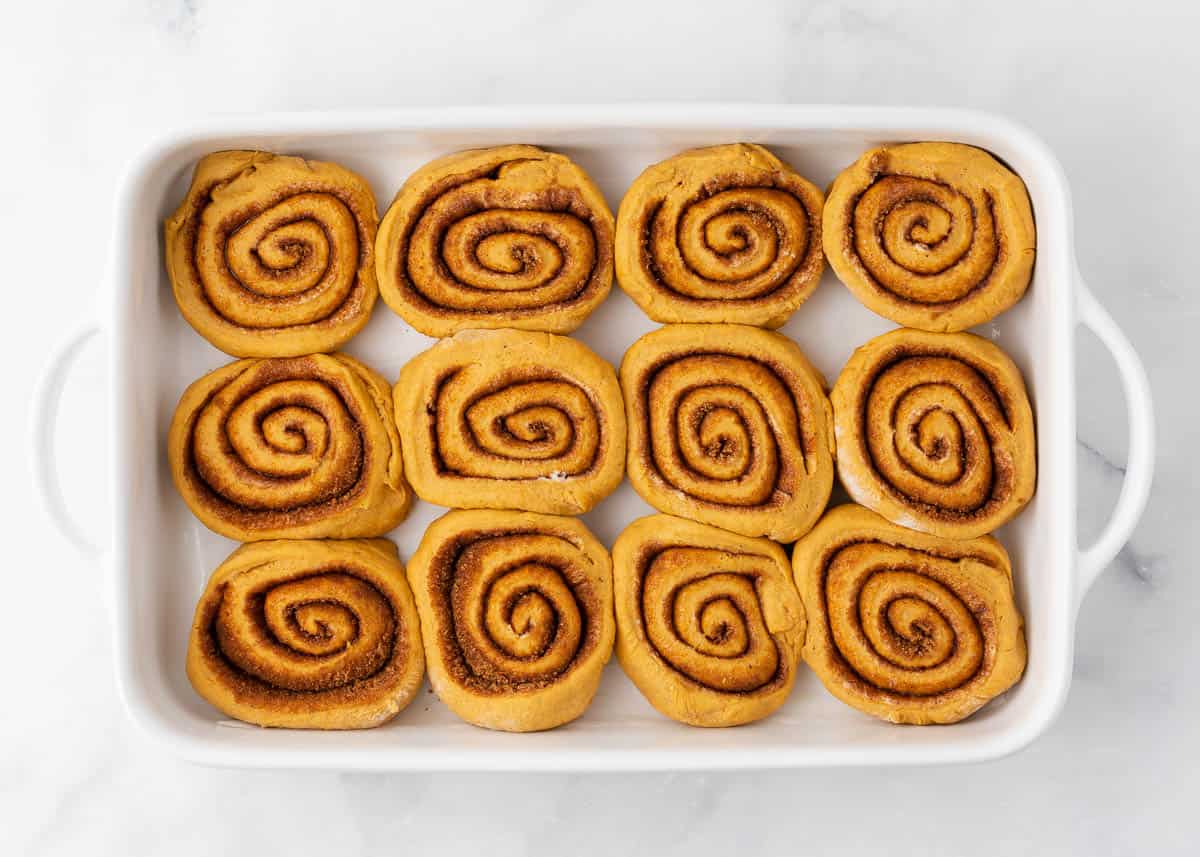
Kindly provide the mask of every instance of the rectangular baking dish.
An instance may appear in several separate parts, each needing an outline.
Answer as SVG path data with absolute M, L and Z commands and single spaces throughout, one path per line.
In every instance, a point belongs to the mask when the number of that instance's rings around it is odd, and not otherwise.
M 144 730 L 175 753 L 200 762 L 251 767 L 407 770 L 610 770 L 756 768 L 968 761 L 1000 756 L 1022 747 L 1046 729 L 1065 699 L 1070 679 L 1075 616 L 1083 592 L 1128 536 L 1147 497 L 1153 453 L 1150 401 L 1144 374 L 1131 347 L 1084 287 L 1075 266 L 1069 193 L 1061 168 L 1046 147 L 1023 128 L 993 116 L 951 110 L 752 105 L 645 105 L 446 109 L 249 117 L 215 121 L 167 134 L 134 161 L 117 201 L 112 277 L 99 327 L 109 340 L 114 423 L 111 579 L 118 679 L 129 713 Z M 423 694 L 391 724 L 371 731 L 336 733 L 267 730 L 230 723 L 192 692 L 182 668 L 192 611 L 205 579 L 236 545 L 209 532 L 192 517 L 172 487 L 163 442 L 178 395 L 190 381 L 230 360 L 189 329 L 176 310 L 162 260 L 161 224 L 184 194 L 195 160 L 214 149 L 257 148 L 338 161 L 372 182 L 381 214 L 408 173 L 435 156 L 465 148 L 524 141 L 567 153 L 593 176 L 615 210 L 626 187 L 645 166 L 686 148 L 735 141 L 763 143 L 820 186 L 873 144 L 914 140 L 951 140 L 983 146 L 1009 164 L 1028 185 L 1038 225 L 1038 255 L 1033 285 L 1022 303 L 979 332 L 997 341 L 1019 364 L 1029 385 L 1038 426 L 1039 486 L 1029 508 L 998 535 L 1013 555 L 1018 596 L 1027 621 L 1029 667 L 1020 685 L 964 723 L 941 727 L 898 727 L 874 720 L 839 703 L 804 669 L 787 706 L 763 722 L 729 730 L 703 730 L 678 725 L 653 711 L 612 661 L 593 705 L 580 720 L 549 733 L 518 735 L 490 732 L 463 724 L 430 694 Z M 1130 419 L 1130 461 L 1119 505 L 1100 542 L 1082 553 L 1076 545 L 1074 350 L 1077 324 L 1091 326 L 1112 350 L 1126 390 Z M 868 312 L 829 274 L 785 329 L 832 382 L 853 348 L 894 325 Z M 346 349 L 394 380 L 405 361 L 431 344 L 379 303 L 368 327 Z M 631 341 L 655 327 L 617 287 L 576 335 L 616 366 Z M 82 339 L 66 341 L 43 386 L 37 450 L 49 508 L 70 534 L 49 444 L 59 388 Z M 584 520 L 608 546 L 628 521 L 651 511 L 626 484 Z M 392 536 L 406 559 L 440 508 L 421 503 Z

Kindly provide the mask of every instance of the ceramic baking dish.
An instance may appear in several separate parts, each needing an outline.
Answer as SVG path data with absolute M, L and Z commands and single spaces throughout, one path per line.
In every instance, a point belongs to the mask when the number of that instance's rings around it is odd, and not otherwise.
M 112 550 L 105 560 L 110 571 L 118 680 L 129 713 L 144 730 L 180 756 L 207 763 L 253 767 L 407 770 L 574 770 L 760 768 L 965 761 L 1000 756 L 1033 741 L 1053 719 L 1069 690 L 1076 611 L 1087 588 L 1127 538 L 1148 496 L 1153 457 L 1152 413 L 1146 377 L 1129 343 L 1087 290 L 1076 269 L 1070 197 L 1062 170 L 1046 146 L 1021 127 L 994 116 L 959 111 L 811 106 L 644 105 L 638 106 L 451 109 L 247 117 L 206 123 L 165 135 L 135 160 L 117 198 L 111 280 L 96 324 L 63 342 L 42 388 L 35 433 L 38 468 L 49 510 L 70 538 L 83 541 L 65 513 L 50 440 L 63 380 L 84 339 L 99 330 L 110 347 L 113 426 Z M 941 727 L 899 727 L 876 721 L 839 703 L 804 669 L 788 704 L 773 717 L 751 726 L 722 730 L 694 729 L 669 721 L 652 710 L 612 661 L 592 708 L 577 722 L 548 733 L 517 735 L 486 731 L 461 723 L 431 694 L 423 694 L 390 725 L 371 731 L 336 733 L 266 730 L 228 722 L 193 693 L 183 672 L 185 645 L 194 603 L 208 574 L 236 545 L 205 530 L 175 494 L 168 471 L 163 438 L 179 394 L 190 381 L 229 360 L 189 329 L 177 311 L 163 267 L 160 224 L 182 198 L 196 158 L 217 149 L 258 148 L 340 161 L 372 182 L 381 214 L 408 173 L 431 158 L 459 149 L 513 142 L 531 142 L 569 154 L 594 176 L 614 210 L 628 184 L 645 166 L 686 148 L 732 141 L 762 142 L 820 185 L 871 145 L 910 140 L 954 140 L 984 147 L 1006 161 L 1027 183 L 1038 223 L 1038 256 L 1032 289 L 1018 306 L 978 332 L 996 340 L 1023 369 L 1036 411 L 1040 466 L 1037 496 L 1021 516 L 999 534 L 1015 560 L 1017 593 L 1027 621 L 1029 663 L 1023 682 L 963 724 Z M 1103 536 L 1086 550 L 1076 545 L 1075 336 L 1081 323 L 1097 333 L 1114 355 L 1129 408 L 1130 452 L 1123 491 Z M 829 274 L 786 328 L 831 382 L 855 346 L 893 326 L 865 309 Z M 346 349 L 393 379 L 406 360 L 430 344 L 380 302 L 368 327 Z M 630 342 L 654 326 L 618 288 L 576 335 L 615 365 Z M 650 511 L 627 484 L 584 519 L 609 546 L 627 521 Z M 406 559 L 439 509 L 421 502 L 392 536 Z

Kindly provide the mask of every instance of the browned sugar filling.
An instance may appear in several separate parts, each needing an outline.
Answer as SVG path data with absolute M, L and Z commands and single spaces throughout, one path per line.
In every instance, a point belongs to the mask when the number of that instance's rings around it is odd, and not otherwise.
M 460 571 L 460 561 L 467 548 L 487 542 L 528 535 L 548 535 L 570 541 L 559 534 L 530 530 L 465 531 L 448 540 L 436 553 L 430 564 L 428 587 L 432 609 L 439 617 L 434 626 L 438 628 L 437 643 L 443 667 L 456 683 L 477 693 L 489 695 L 504 695 L 533 692 L 563 681 L 598 646 L 600 629 L 594 618 L 601 607 L 583 571 L 571 565 L 562 566 L 560 558 L 528 553 L 502 567 L 501 575 L 532 563 L 554 569 L 569 586 L 580 616 L 582 627 L 577 648 L 563 668 L 548 673 L 517 676 L 506 674 L 503 664 L 497 663 L 470 637 L 469 629 L 460 628 L 459 617 L 482 616 L 486 603 L 470 604 L 455 599 L 455 580 Z M 543 648 L 523 660 L 534 660 L 555 644 L 558 634 L 558 618 Z M 477 618 L 478 627 L 486 630 L 486 622 Z M 523 659 L 509 655 L 515 662 Z
M 271 307 L 288 300 L 261 294 L 250 284 L 241 282 L 233 273 L 227 261 L 227 243 L 229 238 L 256 216 L 294 196 L 306 193 L 319 193 L 334 196 L 353 213 L 358 236 L 357 256 L 359 272 L 369 259 L 371 241 L 365 230 L 363 213 L 355 201 L 335 186 L 312 183 L 294 183 L 279 188 L 273 196 L 264 202 L 255 202 L 230 215 L 215 228 L 222 252 L 217 261 L 221 273 L 240 287 L 240 300 L 257 305 L 268 315 Z M 195 196 L 185 230 L 186 244 L 190 250 L 187 257 L 191 276 L 196 283 L 203 284 L 197 253 L 199 244 L 196 238 L 203 212 L 212 201 L 213 191 L 226 186 L 238 176 L 211 183 Z M 355 284 L 343 302 L 325 315 L 307 322 L 302 327 L 335 321 L 357 311 L 363 300 L 361 273 L 355 273 Z M 276 229 L 298 222 L 312 222 L 323 232 L 330 249 L 331 263 L 339 249 L 324 222 L 304 217 L 295 217 L 277 222 Z M 229 324 L 236 324 L 222 316 L 219 308 L 210 300 L 207 290 L 202 285 L 196 292 L 210 310 Z M 263 275 L 272 279 L 282 279 L 288 272 L 264 266 Z M 309 251 L 305 247 L 299 254 L 298 264 L 307 257 Z M 264 327 L 252 329 L 264 332 L 280 328 Z
M 496 458 L 495 453 L 483 448 L 466 416 L 471 407 L 483 399 L 513 386 L 548 381 L 568 384 L 580 390 L 590 402 L 600 431 L 600 436 L 594 453 L 585 466 L 570 476 L 586 476 L 597 468 L 608 447 L 608 428 L 604 410 L 593 391 L 569 376 L 547 371 L 545 367 L 519 366 L 502 370 L 485 386 L 476 391 L 455 416 L 462 437 L 470 439 L 474 451 L 482 458 Z M 500 481 L 527 481 L 498 476 L 478 477 L 467 476 L 449 465 L 441 450 L 437 423 L 445 388 L 464 367 L 453 367 L 440 374 L 435 381 L 431 395 L 425 407 L 426 423 L 431 457 L 440 475 L 467 478 L 484 478 Z M 534 399 L 521 402 L 521 408 L 548 407 L 557 409 L 557 402 L 545 399 Z M 496 424 L 502 429 L 502 434 L 516 438 L 503 425 L 501 417 Z M 575 431 L 572 426 L 571 442 L 573 447 Z M 550 428 L 543 424 L 543 430 Z
M 751 690 L 733 689 L 711 686 L 700 681 L 680 669 L 655 645 L 647 631 L 649 620 L 647 611 L 664 609 L 662 605 L 647 605 L 644 586 L 647 572 L 658 556 L 673 548 L 694 546 L 659 542 L 650 542 L 642 547 L 635 558 L 636 579 L 637 583 L 636 593 L 640 640 L 653 654 L 657 661 L 683 681 L 696 687 L 737 697 L 771 693 L 787 680 L 788 670 L 788 656 L 779 646 L 772 634 L 771 641 L 776 650 L 776 669 L 769 679 Z M 722 626 L 715 635 L 709 638 L 715 645 L 724 642 L 732 633 L 731 629 Z M 704 601 L 704 606 L 723 599 L 718 596 Z M 744 623 L 748 618 L 738 609 L 738 615 Z M 712 574 L 722 574 L 721 568 L 713 568 Z M 731 666 L 736 669 L 736 658 L 730 657 Z
M 661 201 L 647 208 L 639 227 L 639 259 L 651 282 L 664 291 L 692 302 L 710 305 L 730 303 L 768 302 L 793 283 L 798 275 L 806 269 L 804 263 L 811 247 L 811 235 L 795 263 L 769 292 L 750 298 L 739 297 L 716 300 L 706 300 L 681 293 L 674 288 L 657 263 L 653 249 L 653 240 L 669 227 L 660 222 L 659 215 L 663 205 Z M 785 182 L 779 181 L 769 184 L 740 184 L 735 180 L 716 178 L 701 188 L 700 192 L 683 206 L 684 210 L 724 191 L 735 189 L 753 190 L 757 188 L 788 191 L 794 197 L 804 210 L 811 227 L 813 219 L 804 199 Z M 723 213 L 742 211 L 759 223 L 773 228 L 782 243 L 784 227 L 764 209 L 752 211 L 744 206 L 727 208 Z M 688 273 L 699 279 L 705 278 L 681 254 L 681 259 Z M 675 225 L 674 239 L 677 246 L 681 243 L 682 217 Z M 719 252 L 706 241 L 705 246 L 715 253 Z
M 823 627 L 822 633 L 828 644 L 827 654 L 836 670 L 857 687 L 857 692 L 867 697 L 901 699 L 934 703 L 952 694 L 960 693 L 992 669 L 986 643 L 995 637 L 995 622 L 983 603 L 966 592 L 960 591 L 939 577 L 931 578 L 953 592 L 971 613 L 980 636 L 985 642 L 985 656 L 977 671 L 964 683 L 929 694 L 908 693 L 896 687 L 879 686 L 858 671 L 849 658 L 837 645 L 829 621 L 834 611 L 843 608 L 861 634 L 864 625 L 870 621 L 882 627 L 890 644 L 905 657 L 915 658 L 925 654 L 929 643 L 929 628 L 908 628 L 908 635 L 899 633 L 888 624 L 887 611 L 900 596 L 886 603 L 881 615 L 868 615 L 861 611 L 858 604 L 835 605 L 830 602 L 827 581 L 831 566 L 839 552 L 856 545 L 875 545 L 913 550 L 911 546 L 898 542 L 888 542 L 862 538 L 848 540 L 829 547 L 821 557 L 820 590 L 823 608 L 818 616 L 809 615 L 809 621 L 819 621 Z M 992 567 L 992 558 L 979 553 L 921 550 L 932 557 L 954 561 L 970 559 Z M 958 651 L 958 639 L 938 664 L 920 668 L 906 667 L 889 659 L 885 653 L 877 653 L 894 667 L 916 674 L 927 673 L 956 655 Z M 871 574 L 898 571 L 924 575 L 923 568 L 907 566 L 901 567 L 881 566 Z M 933 605 L 924 602 L 924 606 L 949 624 L 949 617 Z
M 667 354 L 644 373 L 638 387 L 641 415 L 630 414 L 630 419 L 639 418 L 643 420 L 645 438 L 641 456 L 644 466 L 651 469 L 664 484 L 679 490 L 658 467 L 649 430 L 649 415 L 656 405 L 650 396 L 650 390 L 661 371 L 681 359 L 713 357 L 731 358 L 750 362 L 769 370 L 786 390 L 795 391 L 795 385 L 788 380 L 790 374 L 781 364 L 739 353 L 699 351 Z M 792 492 L 788 486 L 796 479 L 784 456 L 780 455 L 781 468 L 776 481 L 777 487 L 763 508 L 779 505 L 788 501 Z M 792 408 L 799 434 L 798 442 L 802 456 L 807 457 L 813 453 L 812 445 L 793 391 Z M 744 472 L 752 473 L 763 453 L 754 443 L 752 432 L 745 435 L 748 446 L 748 462 Z M 727 444 L 718 443 L 711 445 L 710 454 L 714 459 L 730 458 L 736 451 Z M 738 387 L 751 394 L 755 392 L 732 378 L 714 378 L 712 384 Z M 672 449 L 677 459 L 687 463 L 679 442 L 679 432 L 671 432 Z M 775 442 L 777 449 L 784 450 L 793 440 L 779 437 L 776 433 Z M 704 389 L 705 385 L 691 385 L 681 390 L 676 400 L 695 390 Z M 692 501 L 717 508 L 727 508 L 726 504 L 714 503 L 693 496 Z M 689 467 L 688 472 L 699 478 L 704 477 Z M 698 411 L 693 420 L 701 419 L 705 415 Z M 744 422 L 747 415 L 739 413 Z
M 355 577 L 373 588 L 391 609 L 392 630 L 382 638 L 377 651 L 366 654 L 372 663 L 367 671 L 350 669 L 332 673 L 325 682 L 306 689 L 276 685 L 246 671 L 238 665 L 236 653 L 226 648 L 250 647 L 261 656 L 262 647 L 254 641 L 238 641 L 219 627 L 220 613 L 226 585 L 222 585 L 207 598 L 200 624 L 204 631 L 199 640 L 205 660 L 240 702 L 278 711 L 312 711 L 327 710 L 372 699 L 389 691 L 411 654 L 412 638 L 394 604 L 367 576 L 362 576 L 353 569 L 341 567 L 289 578 L 263 585 L 249 600 L 247 607 L 256 626 L 275 644 L 287 646 L 271 633 L 265 618 L 264 599 L 273 586 L 320 576 L 324 573 L 344 574 Z M 321 657 L 291 649 L 288 656 L 296 661 L 318 663 Z M 357 640 L 359 630 L 356 625 L 355 637 L 349 644 Z
M 436 297 L 425 293 L 418 287 L 410 266 L 411 238 L 434 204 L 463 185 L 479 179 L 498 180 L 504 168 L 532 159 L 525 158 L 507 161 L 496 165 L 445 177 L 432 185 L 416 206 L 418 213 L 410 218 L 399 242 L 400 264 L 398 286 L 428 313 L 448 317 L 471 315 L 470 311 L 439 304 Z M 594 213 L 578 192 L 564 187 L 548 188 L 513 211 L 538 211 L 569 214 L 588 224 L 592 230 L 596 252 L 592 265 L 577 291 L 568 298 L 554 303 L 552 307 L 569 308 L 584 300 L 602 285 L 596 277 L 598 271 L 611 257 L 610 241 L 599 227 Z M 456 283 L 457 288 L 483 293 L 487 291 L 456 280 L 444 254 L 444 237 L 455 223 L 468 216 L 483 211 L 502 211 L 472 199 L 452 199 L 437 226 L 435 242 L 440 254 L 434 261 L 441 276 Z M 548 306 L 509 308 L 498 311 L 507 317 L 520 318 L 547 312 Z M 534 233 L 554 241 L 554 234 L 549 230 L 538 230 Z M 555 241 L 562 253 L 567 256 L 569 248 L 562 243 Z M 481 240 L 493 231 L 476 236 Z
M 1008 246 L 1003 228 L 996 216 L 994 201 L 991 194 L 985 191 L 984 195 L 988 211 L 991 216 L 996 253 L 986 275 L 973 285 L 969 291 L 957 299 L 949 301 L 921 301 L 893 292 L 886 284 L 879 281 L 859 258 L 855 248 L 855 238 L 854 213 L 862 196 L 870 189 L 869 185 L 861 191 L 848 199 L 843 238 L 843 254 L 878 291 L 899 302 L 909 304 L 918 304 L 936 310 L 948 309 L 973 300 L 979 292 L 985 290 L 1008 255 Z M 875 178 L 900 177 L 929 182 L 944 188 L 950 192 L 964 196 L 970 206 L 974 222 L 978 223 L 976 203 L 970 197 L 960 194 L 951 184 L 895 173 L 883 173 Z M 893 207 L 880 212 L 874 222 L 875 240 L 892 262 L 903 268 L 903 263 L 894 257 L 882 238 L 883 222 Z M 935 200 L 917 195 L 903 202 L 922 201 L 937 204 Z M 940 274 L 954 267 L 958 260 L 951 262 L 934 274 Z M 924 275 L 917 272 L 909 272 L 909 276 L 918 279 Z
M 968 520 L 985 515 L 997 504 L 1003 502 L 1010 492 L 1014 479 L 1011 464 L 994 453 L 993 448 L 1007 444 L 1007 439 L 972 406 L 972 413 L 986 432 L 991 443 L 985 450 L 964 447 L 960 453 L 963 466 L 963 479 L 967 473 L 968 452 L 986 453 L 991 461 L 991 480 L 982 502 L 967 510 L 946 509 L 901 491 L 887 478 L 867 441 L 867 403 L 878 379 L 886 370 L 907 359 L 917 357 L 933 357 L 957 361 L 971 368 L 986 384 L 991 395 L 1004 417 L 1004 429 L 1011 433 L 1013 428 L 1010 402 L 997 378 L 983 366 L 970 361 L 963 354 L 936 350 L 916 350 L 908 346 L 901 346 L 881 355 L 868 381 L 861 385 L 856 404 L 858 418 L 857 443 L 864 461 L 868 463 L 878 484 L 892 496 L 933 519 L 952 521 Z M 940 441 L 941 456 L 948 454 L 944 441 Z M 929 384 L 949 384 L 948 379 L 937 379 Z M 973 405 L 964 392 L 963 398 Z
M 292 380 L 320 380 L 333 389 L 346 411 L 358 418 L 355 422 L 361 452 L 356 461 L 356 465 L 339 479 L 330 495 L 316 504 L 287 506 L 275 509 L 249 509 L 227 499 L 219 486 L 208 482 L 198 465 L 193 437 L 190 433 L 186 449 L 188 475 L 203 495 L 223 518 L 250 527 L 256 526 L 271 527 L 281 523 L 301 523 L 325 516 L 352 503 L 361 492 L 363 475 L 372 465 L 374 455 L 360 429 L 361 413 L 352 394 L 335 378 L 321 377 L 309 358 L 296 358 L 260 363 L 248 370 L 260 372 L 260 383 L 231 405 L 228 414 L 246 398 L 278 382 Z M 246 469 L 252 478 L 284 485 L 295 479 L 254 472 Z M 196 419 L 225 388 L 213 390 L 192 414 L 192 429 Z M 231 459 L 236 455 L 232 445 L 225 439 L 223 453 Z M 260 426 L 269 414 L 262 414 L 257 421 Z M 247 467 L 238 460 L 237 467 Z

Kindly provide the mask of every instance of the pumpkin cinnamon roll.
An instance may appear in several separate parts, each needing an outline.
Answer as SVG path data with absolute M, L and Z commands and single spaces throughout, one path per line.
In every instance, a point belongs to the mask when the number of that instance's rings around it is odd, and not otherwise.
M 616 264 L 618 282 L 651 319 L 660 322 L 731 322 L 775 328 L 781 326 L 817 286 L 824 266 L 821 233 L 823 197 L 819 189 L 761 146 L 741 143 L 690 150 L 645 169 L 622 199 L 617 219 Z
M 617 653 L 623 669 L 655 708 L 675 720 L 695 726 L 731 726 L 756 721 L 774 712 L 786 699 L 794 684 L 805 635 L 805 613 L 791 580 L 785 552 L 770 540 L 740 536 L 709 526 L 663 514 L 635 520 L 618 538 L 613 547 L 614 587 L 617 622 Z
M 343 353 L 302 357 L 240 360 L 208 374 L 187 388 L 178 405 L 168 435 L 168 453 L 175 484 L 192 512 L 209 528 L 234 540 L 249 541 L 282 538 L 346 538 L 383 535 L 405 517 L 412 497 L 404 479 L 399 437 L 393 421 L 391 393 L 387 382 L 370 368 Z
M 934 142 L 880 147 L 867 152 L 837 177 L 828 192 L 824 213 L 824 251 L 840 280 L 871 310 L 902 325 L 933 331 L 959 331 L 991 319 L 1017 302 L 1030 284 L 1036 249 L 1035 225 L 1028 193 L 1020 178 L 983 150 L 961 144 Z
M 814 525 L 829 499 L 834 476 L 832 416 L 822 377 L 793 342 L 778 333 L 739 325 L 670 325 L 651 332 L 634 343 L 626 354 L 620 372 L 629 428 L 628 473 L 635 490 L 656 509 L 750 536 L 769 536 L 777 541 L 792 542 Z
M 511 328 L 566 333 L 576 329 L 610 292 L 613 275 L 613 217 L 600 191 L 584 171 L 567 157 L 524 144 L 456 153 L 430 162 L 408 178 L 382 220 L 378 241 L 378 276 L 384 301 L 416 329 L 430 336 L 445 337 L 467 328 Z
M 229 717 L 264 726 L 315 729 L 366 729 L 387 722 L 410 703 L 423 681 L 424 661 L 417 611 L 395 547 L 384 539 L 340 541 L 272 541 L 243 545 L 212 574 L 197 606 L 187 653 L 187 675 L 198 694 Z
M 165 226 L 167 267 L 182 315 L 201 336 L 226 353 L 243 357 L 278 357 L 332 351 L 351 338 L 366 324 L 378 294 L 373 254 L 378 220 L 372 190 L 364 179 L 339 165 L 253 151 L 226 151 L 209 155 L 198 162 L 187 196 Z
M 1008 356 L 991 342 L 969 333 L 941 334 L 900 328 L 869 341 L 852 355 L 836 382 L 831 395 L 834 410 L 839 478 L 851 497 L 894 523 L 949 538 L 972 538 L 993 531 L 1016 515 L 1034 494 L 1036 480 L 1035 429 L 1031 408 L 1020 372 Z
M 506 330 L 502 331 L 465 331 L 435 345 L 405 365 L 395 389 L 396 418 L 401 434 L 408 477 L 419 497 L 446 507 L 520 509 L 557 514 L 586 512 L 615 489 L 624 475 L 625 419 L 618 383 L 613 368 L 578 341 L 548 334 Z
M 916 724 L 953 723 L 963 719 L 1018 682 L 1026 666 L 1023 620 L 1014 600 L 1011 561 L 1001 544 L 990 536 L 967 540 L 949 540 L 904 529 L 859 506 L 848 505 L 833 509 L 794 547 L 794 574 L 809 622 L 803 656 L 831 693 L 854 708 L 892 722 Z
M 520 512 L 454 510 L 432 523 L 407 568 L 422 623 L 431 684 L 440 699 L 467 723 L 515 733 L 550 729 L 578 718 L 590 704 L 614 645 L 611 562 L 607 552 L 582 523 L 574 519 Z

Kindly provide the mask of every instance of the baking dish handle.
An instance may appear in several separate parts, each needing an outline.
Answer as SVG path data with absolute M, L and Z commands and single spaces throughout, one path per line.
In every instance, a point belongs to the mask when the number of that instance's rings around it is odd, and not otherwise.
M 1153 479 L 1155 452 L 1154 414 L 1149 381 L 1141 361 L 1130 342 L 1109 314 L 1094 297 L 1077 271 L 1076 292 L 1079 322 L 1091 330 L 1110 352 L 1117 366 L 1125 397 L 1128 421 L 1128 453 L 1122 488 L 1110 520 L 1094 543 L 1079 553 L 1078 597 L 1081 601 L 1089 588 L 1127 542 L 1145 507 Z
M 54 430 L 57 420 L 62 391 L 70 371 L 84 348 L 101 330 L 95 322 L 87 322 L 74 331 L 52 350 L 49 364 L 35 393 L 32 429 L 32 460 L 35 484 L 44 510 L 64 538 L 89 559 L 99 558 L 102 553 L 70 515 L 59 480 Z

